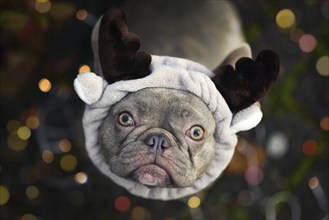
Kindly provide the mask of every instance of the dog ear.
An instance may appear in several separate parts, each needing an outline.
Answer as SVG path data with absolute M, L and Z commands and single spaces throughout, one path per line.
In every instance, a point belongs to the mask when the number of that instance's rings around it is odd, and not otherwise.
M 233 113 L 235 113 L 243 109 L 248 107 L 263 97 L 272 86 L 278 77 L 280 64 L 278 55 L 270 50 L 264 50 L 260 52 L 255 60 L 247 57 L 237 58 L 237 51 L 233 52 L 227 60 L 223 61 L 231 64 L 221 65 L 213 71 L 215 75 L 212 79 L 218 89 L 226 101 Z M 233 67 L 235 63 L 235 68 Z
M 141 45 L 139 37 L 135 34 L 128 31 L 128 29 L 126 17 L 122 9 L 118 7 L 111 7 L 103 16 L 100 24 L 98 37 L 99 58 L 104 78 L 105 78 L 108 83 L 112 83 L 119 80 L 126 79 L 133 79 L 145 77 L 151 73 L 149 68 L 151 61 L 151 55 L 138 51 Z

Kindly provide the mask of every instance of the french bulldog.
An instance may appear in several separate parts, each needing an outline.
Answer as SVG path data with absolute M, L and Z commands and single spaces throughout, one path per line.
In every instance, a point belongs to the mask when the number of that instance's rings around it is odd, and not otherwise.
M 255 59 L 251 59 L 250 47 L 243 41 L 235 12 L 227 1 L 179 1 L 174 3 L 169 1 L 149 1 L 144 11 L 139 5 L 129 8 L 134 29 L 142 32 L 150 46 L 150 51 L 157 51 L 162 48 L 171 55 L 177 53 L 189 59 L 175 57 L 151 55 L 140 50 L 142 40 L 134 33 L 129 31 L 125 14 L 121 7 L 113 7 L 102 16 L 95 26 L 92 36 L 92 44 L 94 53 L 96 74 L 90 73 L 79 74 L 74 82 L 75 89 L 81 99 L 87 104 L 83 120 L 87 151 L 94 164 L 108 177 L 134 194 L 146 198 L 166 200 L 180 198 L 200 191 L 217 179 L 228 164 L 232 157 L 237 140 L 236 133 L 242 130 L 247 130 L 257 125 L 261 119 L 262 114 L 257 103 L 270 89 L 276 80 L 279 72 L 279 58 L 273 51 L 267 50 L 261 51 Z M 207 62 L 213 71 L 191 59 L 199 59 Z M 172 15 L 171 19 L 178 22 L 166 25 L 166 13 Z M 155 22 L 154 43 L 150 34 L 153 20 Z M 203 27 L 201 20 L 207 25 L 206 20 L 212 16 L 217 22 L 208 21 L 209 27 Z M 210 39 L 204 49 L 199 48 L 200 41 Z M 188 26 L 185 34 L 178 28 Z M 159 40 L 157 32 L 164 33 L 163 38 Z M 154 20 L 144 16 L 151 16 L 153 7 Z M 213 6 L 218 3 L 220 14 Z M 181 46 L 176 51 L 172 44 Z M 169 25 L 170 34 L 166 35 L 164 30 L 168 30 Z M 137 17 L 144 17 L 140 22 Z M 188 14 L 180 14 L 181 10 Z
M 109 114 L 102 124 L 100 132 L 100 142 L 108 163 L 111 168 L 112 172 L 120 176 L 131 179 L 147 186 L 176 187 L 183 187 L 190 186 L 205 170 L 214 157 L 215 151 L 215 142 L 214 138 L 215 126 L 215 122 L 211 112 L 203 102 L 194 95 L 185 92 L 161 88 L 148 88 L 129 94 L 111 108 Z

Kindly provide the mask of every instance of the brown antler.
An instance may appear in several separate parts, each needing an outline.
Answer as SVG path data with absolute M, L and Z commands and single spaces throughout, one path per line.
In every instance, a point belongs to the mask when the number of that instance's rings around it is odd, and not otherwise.
M 215 76 L 212 80 L 228 104 L 232 112 L 234 113 L 249 106 L 262 98 L 271 87 L 278 77 L 280 62 L 277 54 L 269 50 L 265 50 L 260 52 L 255 61 L 246 57 L 241 58 L 236 62 L 235 69 L 230 65 L 225 66 L 214 70 Z
M 140 47 L 140 40 L 137 35 L 128 31 L 126 16 L 121 8 L 117 7 L 113 7 L 104 14 L 100 24 L 99 33 L 99 57 L 104 79 L 105 78 L 109 83 L 124 79 L 132 79 L 141 78 L 150 74 L 150 70 L 149 68 L 151 61 L 151 56 L 143 52 L 137 52 Z

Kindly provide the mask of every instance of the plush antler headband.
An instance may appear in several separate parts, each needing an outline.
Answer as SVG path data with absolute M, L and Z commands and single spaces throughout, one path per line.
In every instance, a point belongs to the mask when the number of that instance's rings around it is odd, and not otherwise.
M 242 53 L 251 56 L 250 48 L 246 43 L 235 51 L 218 67 L 212 72 L 202 65 L 182 58 L 150 55 L 139 51 L 140 41 L 137 35 L 128 31 L 127 22 L 123 11 L 117 7 L 113 7 L 96 24 L 93 34 L 93 46 L 95 58 L 95 69 L 98 74 L 90 73 L 79 74 L 74 83 L 76 91 L 81 99 L 87 104 L 83 120 L 87 151 L 96 166 L 107 176 L 120 185 L 124 187 L 133 194 L 148 198 L 165 200 L 178 198 L 195 193 L 204 188 L 217 179 L 231 160 L 237 141 L 236 132 L 251 129 L 260 122 L 262 115 L 259 106 L 256 102 L 265 95 L 277 78 L 279 70 L 279 60 L 277 55 L 269 50 L 262 51 L 255 60 L 247 57 L 241 57 Z M 146 88 L 160 88 L 183 90 L 192 93 L 198 97 L 206 104 L 213 115 L 216 122 L 215 140 L 217 149 L 215 157 L 204 174 L 190 187 L 174 188 L 149 187 L 118 176 L 112 173 L 102 153 L 98 138 L 98 132 L 103 120 L 107 115 L 111 107 L 128 94 Z

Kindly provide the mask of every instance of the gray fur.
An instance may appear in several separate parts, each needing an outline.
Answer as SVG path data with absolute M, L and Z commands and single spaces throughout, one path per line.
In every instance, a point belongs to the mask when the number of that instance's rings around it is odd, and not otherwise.
M 146 185 L 168 187 L 183 187 L 190 186 L 206 169 L 214 157 L 215 151 L 215 142 L 214 138 L 215 122 L 212 114 L 204 103 L 194 95 L 187 92 L 161 88 L 147 88 L 128 95 L 112 107 L 100 130 L 100 140 L 102 148 L 106 156 L 108 164 L 112 172 L 119 176 L 132 179 Z M 153 134 L 162 134 L 168 141 L 170 145 L 161 152 L 156 152 L 152 151 L 151 147 L 144 143 L 146 138 Z M 205 136 L 203 140 L 199 141 L 193 141 L 188 135 L 188 130 L 194 125 L 201 125 L 205 130 Z M 129 112 L 133 117 L 137 126 L 127 127 L 121 126 L 118 122 L 118 115 L 122 112 Z M 150 164 L 155 164 L 158 166 L 148 165 Z

